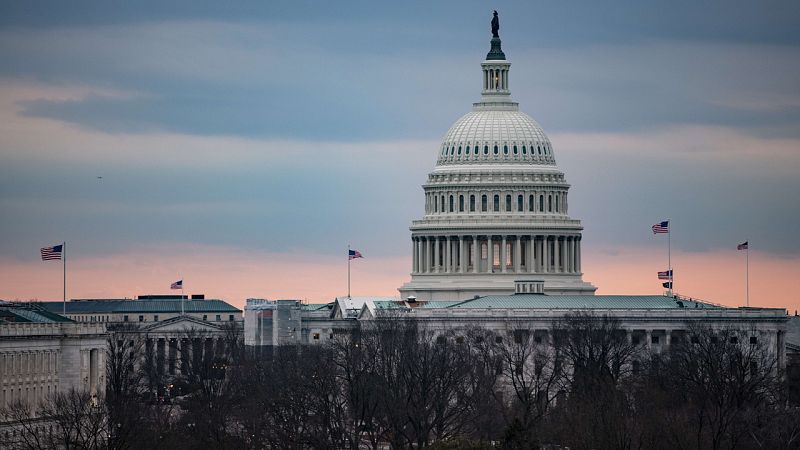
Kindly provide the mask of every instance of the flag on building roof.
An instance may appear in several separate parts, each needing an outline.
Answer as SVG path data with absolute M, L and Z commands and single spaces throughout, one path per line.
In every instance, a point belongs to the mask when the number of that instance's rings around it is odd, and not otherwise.
M 359 258 L 363 258 L 362 254 L 359 251 L 355 250 L 348 250 L 349 260 L 351 260 Z
M 668 282 L 666 282 L 662 283 L 662 286 L 667 289 L 672 289 L 672 282 L 670 281 Z
M 745 243 L 740 244 L 737 246 L 737 250 L 744 250 L 749 248 L 749 246 L 748 241 L 743 242 Z
M 178 280 L 178 281 L 172 283 L 170 287 L 170 289 L 181 289 L 183 288 L 182 284 L 182 280 Z
M 61 260 L 62 256 L 63 244 L 50 247 L 41 248 L 41 256 L 42 260 Z
M 652 228 L 653 233 L 656 234 L 669 233 L 669 221 L 663 221 L 653 225 Z
M 667 280 L 672 280 L 673 274 L 673 272 L 671 268 L 670 270 L 664 271 L 659 271 L 658 274 L 658 279 Z

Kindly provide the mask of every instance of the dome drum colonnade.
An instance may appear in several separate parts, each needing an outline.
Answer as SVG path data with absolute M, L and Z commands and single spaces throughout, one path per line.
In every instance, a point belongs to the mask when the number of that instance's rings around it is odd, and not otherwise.
M 443 140 L 434 170 L 423 187 L 425 194 L 425 216 L 412 222 L 412 280 L 399 289 L 402 295 L 429 300 L 458 300 L 480 295 L 512 294 L 515 290 L 514 281 L 520 278 L 533 278 L 544 281 L 544 293 L 577 294 L 593 294 L 596 288 L 581 279 L 581 224 L 568 216 L 568 184 L 556 164 L 551 144 L 541 127 L 511 100 L 509 86 L 510 64 L 502 51 L 499 36 L 491 39 L 491 50 L 481 65 L 483 74 L 481 100 L 473 105 L 473 110 L 455 122 Z

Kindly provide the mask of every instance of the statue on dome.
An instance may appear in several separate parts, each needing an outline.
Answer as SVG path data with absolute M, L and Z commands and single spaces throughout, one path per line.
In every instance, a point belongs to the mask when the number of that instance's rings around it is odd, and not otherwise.
M 491 21 L 491 29 L 493 38 L 499 38 L 499 21 L 498 14 L 496 10 L 494 10 L 493 13 L 493 18 Z

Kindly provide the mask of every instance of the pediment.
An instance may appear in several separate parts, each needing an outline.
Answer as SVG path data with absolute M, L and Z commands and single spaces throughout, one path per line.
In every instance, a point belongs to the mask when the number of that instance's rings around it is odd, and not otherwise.
M 223 327 L 216 323 L 204 321 L 187 316 L 173 318 L 143 327 L 142 331 L 150 333 L 183 333 L 192 330 L 196 332 L 213 332 L 217 333 L 223 331 Z

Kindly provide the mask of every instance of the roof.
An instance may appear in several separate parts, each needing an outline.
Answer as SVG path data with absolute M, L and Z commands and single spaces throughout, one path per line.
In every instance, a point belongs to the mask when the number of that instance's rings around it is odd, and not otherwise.
M 335 304 L 330 316 L 334 317 L 337 316 L 337 312 L 339 312 L 342 318 L 356 318 L 359 314 L 364 306 L 367 305 L 369 309 L 374 309 L 375 303 L 379 303 L 384 306 L 385 306 L 387 302 L 394 302 L 399 300 L 393 297 L 368 297 L 364 296 L 360 297 L 346 297 L 336 297 Z
M 652 295 L 554 295 L 517 294 L 501 296 L 487 296 L 469 300 L 442 307 L 447 308 L 470 308 L 527 309 L 674 309 L 689 308 L 720 309 L 720 306 L 682 299 L 678 300 L 672 297 Z M 447 302 L 431 302 L 435 303 L 449 303 Z M 428 308 L 436 308 L 435 305 Z
M 0 323 L 4 322 L 27 323 L 44 323 L 67 322 L 73 322 L 71 319 L 47 310 L 42 309 L 36 304 L 32 305 L 4 303 L 0 305 Z
M 333 303 L 327 303 L 325 304 L 302 304 L 302 310 L 305 311 L 318 311 L 323 310 L 330 309 L 333 307 Z
M 117 313 L 179 313 L 181 309 L 181 303 L 183 303 L 183 311 L 190 313 L 198 313 L 205 312 L 214 313 L 218 312 L 227 313 L 241 312 L 241 310 L 221 300 L 176 300 L 88 300 L 76 302 L 66 302 L 66 308 L 67 314 Z M 63 302 L 40 302 L 36 303 L 49 311 L 58 313 L 62 311 Z

